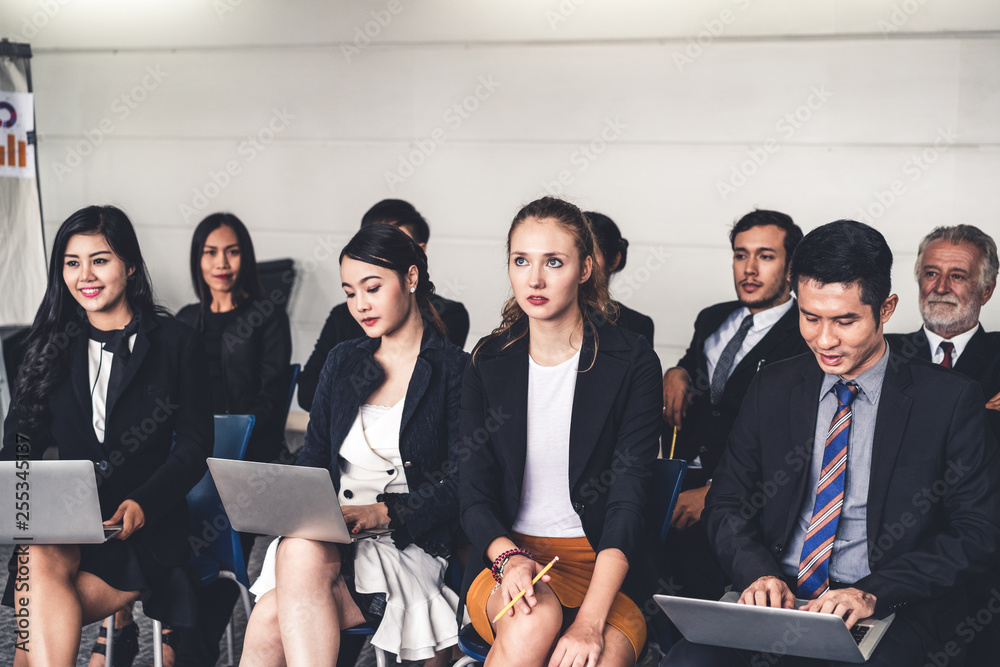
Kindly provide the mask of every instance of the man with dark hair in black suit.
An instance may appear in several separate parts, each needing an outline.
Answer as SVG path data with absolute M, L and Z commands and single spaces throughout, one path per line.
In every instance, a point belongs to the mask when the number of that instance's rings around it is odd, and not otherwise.
M 673 518 L 673 530 L 666 553 L 668 574 L 686 596 L 715 599 L 723 595 L 726 579 L 710 551 L 700 518 L 711 479 L 750 381 L 762 366 L 807 351 L 798 329 L 797 313 L 790 293 L 789 261 L 803 234 L 788 215 L 776 211 L 756 210 L 742 217 L 733 227 L 729 235 L 733 253 L 733 275 L 738 300 L 714 305 L 702 311 L 696 319 L 693 339 L 683 358 L 664 374 L 664 418 L 670 426 L 678 428 L 675 456 L 687 460 L 690 466 Z
M 867 664 L 871 667 L 919 667 L 926 664 L 964 665 L 965 644 L 959 639 L 968 610 L 965 581 L 984 572 L 995 559 L 1000 539 L 1000 461 L 986 418 L 980 385 L 951 371 L 918 361 L 900 363 L 884 339 L 883 330 L 899 300 L 891 291 L 892 254 L 881 234 L 863 223 L 842 220 L 814 229 L 800 244 L 792 261 L 791 279 L 797 295 L 801 334 L 812 352 L 764 368 L 752 381 L 708 495 L 704 517 L 710 542 L 744 604 L 792 609 L 797 598 L 809 600 L 800 610 L 841 616 L 849 628 L 862 618 L 896 614 Z M 661 664 L 666 666 L 727 665 L 838 666 L 842 663 L 691 644 L 681 640 Z
M 330 351 L 339 343 L 366 336 L 364 331 L 351 314 L 346 303 L 340 303 L 332 309 L 310 356 L 300 373 L 297 381 L 299 405 L 308 412 L 311 408 L 320 374 Z M 361 222 L 361 228 L 373 224 L 391 224 L 407 234 L 426 252 L 430 231 L 428 223 L 411 203 L 397 199 L 386 199 L 378 202 L 365 213 Z M 431 301 L 445 325 L 448 339 L 459 347 L 464 347 L 470 327 L 469 315 L 463 304 L 434 294 Z
M 971 224 L 936 228 L 921 241 L 914 271 L 919 287 L 919 308 L 924 324 L 918 331 L 908 334 L 887 334 L 887 338 L 895 353 L 905 358 L 917 358 L 953 369 L 979 383 L 987 400 L 988 417 L 994 436 L 1000 441 L 1000 332 L 986 332 L 979 321 L 981 308 L 989 301 L 996 287 L 999 262 L 995 240 Z M 984 625 L 970 637 L 968 660 L 970 665 L 990 664 L 1000 656 L 1000 621 Z M 988 610 L 994 596 L 1000 594 L 1000 571 L 995 567 L 988 577 L 970 582 L 969 590 L 971 615 L 982 609 Z

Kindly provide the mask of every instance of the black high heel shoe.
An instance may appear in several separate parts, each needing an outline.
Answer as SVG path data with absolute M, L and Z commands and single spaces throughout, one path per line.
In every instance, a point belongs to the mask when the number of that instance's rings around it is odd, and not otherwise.
M 114 648 L 113 663 L 111 667 L 131 667 L 139 651 L 139 629 L 134 619 L 123 627 L 115 629 L 113 633 Z M 96 640 L 91 650 L 93 654 L 106 655 L 107 645 Z M 102 625 L 99 631 L 98 638 L 107 640 L 107 628 Z

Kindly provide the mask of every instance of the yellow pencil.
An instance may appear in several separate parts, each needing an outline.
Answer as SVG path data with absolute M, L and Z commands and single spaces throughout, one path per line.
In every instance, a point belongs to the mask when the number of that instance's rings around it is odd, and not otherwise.
M 669 458 L 672 459 L 674 458 L 675 445 L 676 443 L 678 429 L 675 425 L 673 429 L 672 439 Z
M 526 594 L 526 589 L 522 589 L 519 594 L 514 597 L 496 616 L 493 621 L 494 624 L 508 612 L 514 605 L 520 599 Z M 557 555 L 553 560 L 542 569 L 532 580 L 532 585 L 537 584 L 540 579 L 546 574 L 559 559 Z

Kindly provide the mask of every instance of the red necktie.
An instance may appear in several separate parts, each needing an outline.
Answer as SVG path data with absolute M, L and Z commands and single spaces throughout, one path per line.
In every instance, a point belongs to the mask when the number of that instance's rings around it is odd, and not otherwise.
M 952 359 L 951 354 L 954 347 L 954 343 L 947 341 L 940 342 L 940 348 L 944 351 L 944 357 L 939 365 L 941 365 L 946 368 L 952 368 Z

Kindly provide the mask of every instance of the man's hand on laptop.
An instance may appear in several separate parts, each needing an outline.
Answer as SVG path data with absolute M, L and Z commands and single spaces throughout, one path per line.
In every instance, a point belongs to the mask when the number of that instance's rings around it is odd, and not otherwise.
M 388 524 L 390 520 L 386 504 L 381 502 L 369 505 L 347 506 L 342 506 L 342 510 L 345 521 L 349 526 L 352 526 L 352 533 L 357 533 L 363 530 L 371 530 Z
M 795 603 L 795 598 L 788 586 L 782 579 L 774 576 L 764 576 L 754 582 L 744 590 L 738 602 L 742 604 L 777 608 L 794 609 Z
M 118 524 L 122 524 L 122 530 L 114 536 L 114 539 L 125 540 L 144 525 L 145 519 L 143 509 L 133 500 L 127 499 L 121 503 L 115 514 L 108 520 L 103 525 L 110 526 Z
M 831 589 L 821 596 L 800 607 L 801 610 L 832 614 L 843 617 L 848 628 L 850 628 L 859 620 L 870 617 L 874 614 L 876 601 L 875 596 L 855 588 L 849 588 Z

